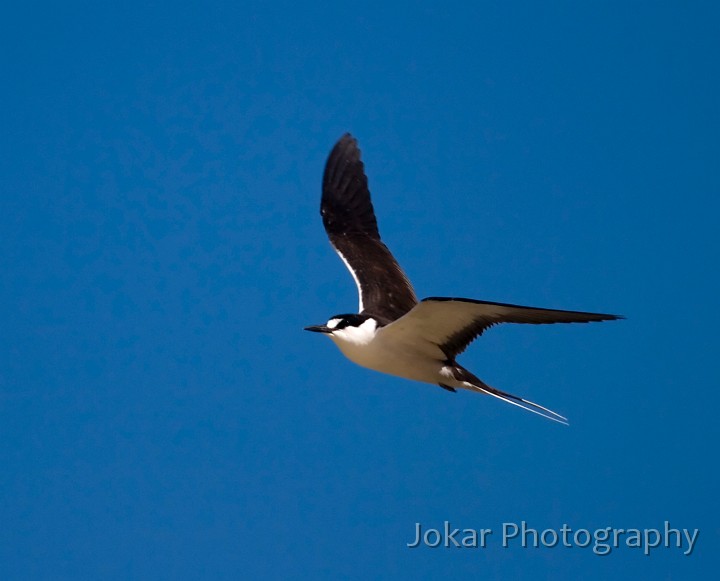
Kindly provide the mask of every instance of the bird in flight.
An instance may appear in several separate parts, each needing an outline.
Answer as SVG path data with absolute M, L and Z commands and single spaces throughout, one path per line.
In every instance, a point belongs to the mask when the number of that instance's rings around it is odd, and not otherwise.
M 346 357 L 358 365 L 387 374 L 436 385 L 451 392 L 463 389 L 492 396 L 557 422 L 567 424 L 567 419 L 556 412 L 520 397 L 489 386 L 455 361 L 472 341 L 493 325 L 503 323 L 547 324 L 558 323 L 580 323 L 621 319 L 619 315 L 547 309 L 461 298 L 430 297 L 418 302 L 411 284 L 393 256 L 381 240 L 357 140 L 346 133 L 334 146 L 327 160 L 322 184 L 321 217 L 330 242 L 354 279 L 359 293 L 359 313 L 334 315 L 323 325 L 308 326 L 305 330 L 326 334 Z

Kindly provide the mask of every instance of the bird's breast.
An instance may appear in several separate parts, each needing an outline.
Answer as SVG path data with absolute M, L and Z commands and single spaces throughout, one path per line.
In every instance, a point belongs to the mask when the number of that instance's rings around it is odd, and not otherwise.
M 430 358 L 415 350 L 406 346 L 387 342 L 378 337 L 364 344 L 346 341 L 335 337 L 331 337 L 343 354 L 353 362 L 363 367 L 380 372 L 413 380 L 431 383 L 436 383 L 440 378 L 439 373 L 443 365 L 441 361 Z

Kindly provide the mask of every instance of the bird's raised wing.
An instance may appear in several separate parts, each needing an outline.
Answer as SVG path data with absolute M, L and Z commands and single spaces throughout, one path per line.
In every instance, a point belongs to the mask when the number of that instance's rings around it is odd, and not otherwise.
M 405 315 L 382 329 L 382 333 L 391 335 L 397 341 L 420 339 L 440 349 L 447 359 L 451 361 L 488 328 L 499 323 L 551 324 L 556 323 L 584 323 L 598 321 L 621 319 L 618 315 L 547 309 L 458 298 L 447 298 L 431 297 L 423 300 Z
M 336 144 L 329 155 L 324 172 L 321 211 L 324 226 L 332 245 L 347 267 L 356 283 L 359 295 L 359 311 L 390 321 L 397 319 L 414 307 L 417 302 L 412 286 L 395 259 L 380 238 L 367 181 L 356 140 L 349 134 L 345 134 Z

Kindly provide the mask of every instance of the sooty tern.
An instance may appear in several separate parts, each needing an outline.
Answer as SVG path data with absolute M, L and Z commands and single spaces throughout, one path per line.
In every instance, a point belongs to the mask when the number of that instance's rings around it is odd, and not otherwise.
M 359 292 L 359 314 L 342 314 L 330 318 L 326 324 L 306 327 L 306 330 L 327 334 L 350 361 L 364 367 L 396 376 L 437 385 L 453 393 L 459 388 L 490 395 L 555 421 L 567 424 L 565 417 L 533 402 L 489 386 L 456 362 L 456 358 L 475 339 L 491 326 L 500 323 L 527 323 L 531 324 L 576 323 L 621 319 L 618 315 L 546 309 L 460 298 L 431 297 L 418 302 L 410 282 L 380 237 L 357 141 L 346 133 L 335 145 L 327 159 L 322 186 L 321 215 L 330 242 L 352 275 Z

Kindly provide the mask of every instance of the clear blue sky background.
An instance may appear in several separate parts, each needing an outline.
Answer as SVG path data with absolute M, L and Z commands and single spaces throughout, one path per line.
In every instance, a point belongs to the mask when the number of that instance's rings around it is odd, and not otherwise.
M 0 155 L 0 576 L 5 579 L 473 578 L 504 579 L 711 578 L 720 565 L 718 511 L 718 207 L 720 10 L 715 2 L 497 2 L 463 3 L 186 3 L 142 2 L 29 3 L 3 11 Z M 597 325 L 494 328 L 460 359 L 487 382 L 558 410 L 571 419 L 568 429 L 493 399 L 443 390 L 369 372 L 350 363 L 326 340 L 301 329 L 356 308 L 355 286 L 325 238 L 318 212 L 323 164 L 334 141 L 347 130 L 360 140 L 382 233 L 422 296 L 461 296 L 549 307 L 622 313 L 628 320 Z M 536 528 L 659 527 L 664 523 L 702 530 L 693 556 L 659 548 L 648 557 L 624 547 L 600 558 L 589 549 L 502 549 L 496 537 L 485 550 L 407 549 L 416 522 L 440 527 L 445 519 L 459 527 L 492 528 L 522 520 Z

